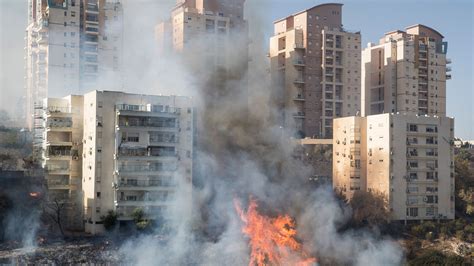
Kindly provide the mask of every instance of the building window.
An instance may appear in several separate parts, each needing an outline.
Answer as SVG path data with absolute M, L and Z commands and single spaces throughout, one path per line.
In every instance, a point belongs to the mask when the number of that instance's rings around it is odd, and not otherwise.
M 97 192 L 96 194 L 98 199 L 99 198 L 101 197 L 101 192 Z
M 64 11 L 64 16 L 67 16 L 67 11 Z
M 407 216 L 412 217 L 417 217 L 418 215 L 418 208 L 407 208 Z
M 76 15 L 75 11 L 71 11 L 71 16 L 74 17 L 75 17 L 75 13 Z
M 436 216 L 437 214 L 437 208 L 435 207 L 427 207 L 426 210 L 426 216 Z
M 73 37 L 75 36 L 75 32 L 71 32 L 70 34 L 72 38 Z
M 418 129 L 417 125 L 411 124 L 409 126 L 409 131 L 412 132 L 417 132 L 418 130 Z

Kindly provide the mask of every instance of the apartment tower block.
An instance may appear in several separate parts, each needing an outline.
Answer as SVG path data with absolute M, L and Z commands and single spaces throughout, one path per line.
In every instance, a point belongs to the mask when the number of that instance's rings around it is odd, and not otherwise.
M 404 31 L 396 30 L 385 34 L 378 45 L 370 44 L 362 53 L 362 116 L 385 113 L 395 112 L 426 115 L 446 116 L 446 80 L 451 78 L 449 65 L 450 60 L 446 58 L 447 48 L 447 42 L 443 42 L 443 36 L 437 31 L 429 27 L 420 24 L 408 27 Z
M 447 45 L 440 33 L 433 29 L 422 25 L 407 27 L 406 32 L 398 30 L 386 33 L 378 46 L 371 45 L 363 51 L 362 62 L 362 116 L 356 116 L 334 119 L 333 158 L 333 187 L 341 192 L 349 199 L 358 191 L 381 192 L 385 197 L 393 220 L 454 219 L 454 119 L 446 116 L 446 80 L 450 78 L 446 57 Z
M 49 98 L 44 101 L 43 115 L 44 119 L 43 162 L 47 179 L 49 201 L 53 204 L 57 202 L 66 206 L 63 221 L 67 221 L 66 228 L 77 229 L 84 228 L 87 233 L 98 234 L 104 232 L 103 217 L 110 211 L 115 211 L 121 224 L 133 220 L 132 213 L 137 209 L 141 209 L 147 218 L 159 221 L 166 220 L 167 209 L 171 206 L 177 193 L 184 193 L 188 196 L 192 192 L 194 132 L 194 108 L 190 99 L 186 97 L 142 95 L 108 91 L 93 91 L 81 96 L 69 96 L 57 99 Z M 182 213 L 191 213 L 190 209 L 180 209 Z
M 283 127 L 290 129 L 299 137 L 332 138 L 332 128 L 333 118 L 355 115 L 360 111 L 360 66 L 361 36 L 359 32 L 349 32 L 342 27 L 342 4 L 322 4 L 274 22 L 274 35 L 270 40 L 271 75 L 274 91 L 273 99 L 281 115 L 277 120 Z
M 119 1 L 91 0 L 29 0 L 28 25 L 26 30 L 25 59 L 26 114 L 28 127 L 32 129 L 36 126 L 40 127 L 42 122 L 34 120 L 35 104 L 40 109 L 44 98 L 60 96 L 71 93 L 76 93 L 98 87 L 121 87 L 122 33 L 122 8 Z

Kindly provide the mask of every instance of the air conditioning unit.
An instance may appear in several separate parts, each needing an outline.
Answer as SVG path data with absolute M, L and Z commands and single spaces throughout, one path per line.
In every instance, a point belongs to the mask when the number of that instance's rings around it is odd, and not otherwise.
M 425 195 L 423 198 L 423 202 L 427 202 L 428 200 L 428 199 Z
M 73 156 L 72 159 L 74 160 L 78 160 L 80 158 L 77 156 Z

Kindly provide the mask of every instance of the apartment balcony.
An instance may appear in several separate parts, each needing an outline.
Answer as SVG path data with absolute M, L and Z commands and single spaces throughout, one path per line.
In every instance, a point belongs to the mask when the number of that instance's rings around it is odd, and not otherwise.
M 420 103 L 423 102 L 423 103 L 428 101 L 428 97 L 427 93 L 419 93 L 418 97 L 418 101 L 419 99 Z
M 44 109 L 44 110 L 48 118 L 49 117 L 70 117 L 72 116 L 71 109 L 70 107 L 63 107 L 53 106 L 49 106 Z
M 46 44 L 48 41 L 48 34 L 46 33 L 40 33 L 37 39 L 36 40 L 37 43 L 40 44 Z
M 90 13 L 88 14 L 86 14 L 85 22 L 88 24 L 96 25 L 100 24 L 99 23 L 98 15 Z M 92 12 L 94 11 L 89 11 Z
M 116 207 L 129 207 L 127 206 L 134 207 L 139 207 L 158 206 L 162 206 L 162 205 L 167 203 L 167 201 L 151 200 L 147 200 L 140 198 L 141 199 L 133 200 L 129 200 L 121 199 L 115 202 Z
M 305 49 L 304 44 L 302 43 L 295 43 L 293 46 L 294 49 Z
M 51 149 L 45 152 L 45 159 L 48 160 L 70 160 L 72 155 L 72 153 L 70 149 Z
M 420 62 L 419 66 L 418 64 L 419 69 L 427 69 L 428 67 L 427 63 L 423 62 L 424 63 Z
M 332 39 L 326 39 L 325 46 L 325 47 L 332 48 L 333 48 L 334 44 L 334 40 Z
M 60 124 L 46 124 L 45 128 L 47 132 L 64 132 L 69 133 L 67 132 L 72 132 L 72 123 L 62 123 Z
M 69 179 L 62 179 L 64 180 L 57 179 L 53 179 L 51 178 L 47 180 L 47 186 L 49 190 L 69 190 L 70 188 L 70 186 Z
M 420 69 L 418 73 L 420 77 L 421 76 L 428 76 L 428 71 L 426 70 L 422 70 Z
M 452 68 L 450 67 L 446 67 L 446 72 L 451 72 L 452 70 Z
M 149 175 L 150 173 L 154 173 L 173 174 L 177 169 L 177 165 L 174 163 L 157 163 L 160 165 L 154 165 L 150 163 L 141 162 L 141 164 L 130 165 L 120 166 L 119 167 L 115 174 L 119 175 L 120 176 L 129 176 L 130 174 L 137 175 Z M 154 162 L 155 164 L 158 162 Z
M 428 87 L 425 83 L 425 85 L 421 85 L 419 84 L 418 88 L 418 92 L 421 93 L 428 93 Z
M 426 78 L 422 78 L 420 77 L 418 81 L 419 84 L 428 84 L 428 79 Z
M 305 67 L 305 63 L 303 59 L 297 59 L 293 61 L 293 65 L 299 67 Z
M 181 113 L 181 108 L 174 107 L 170 107 L 164 108 L 163 106 L 157 107 L 150 105 L 136 105 L 118 104 L 116 106 L 117 114 L 125 116 L 133 116 L 156 117 L 178 117 Z
M 87 14 L 94 14 L 98 15 L 99 13 L 99 9 L 97 5 L 93 4 L 88 4 L 85 10 Z
M 303 78 L 304 77 L 299 77 L 298 79 L 297 77 L 294 81 L 294 83 L 299 85 L 304 84 L 305 84 L 305 82 Z
M 134 180 L 129 180 L 123 181 L 118 183 L 116 188 L 117 190 L 128 191 L 151 191 L 149 190 L 158 191 L 172 191 L 176 189 L 177 184 L 169 182 L 163 182 L 160 180 L 140 180 L 132 179 Z
M 128 152 L 121 151 L 115 156 L 117 160 L 125 161 L 129 160 L 134 161 L 140 161 L 167 160 L 165 159 L 171 160 L 169 159 L 174 160 L 178 157 L 178 153 L 176 152 L 164 153 L 158 154 L 154 154 L 150 152 L 145 150 L 146 151 L 138 151 L 134 152 L 126 151 Z
M 49 175 L 68 175 L 70 171 L 70 170 L 69 166 L 62 166 L 46 165 L 45 172 Z
M 84 62 L 84 65 L 95 66 L 99 65 L 98 64 L 98 63 L 97 59 L 93 60 L 94 59 L 86 59 L 82 62 Z M 98 71 L 98 69 L 92 68 L 91 69 L 87 69 L 87 71 L 87 72 L 92 73 L 97 73 Z M 87 68 L 87 66 L 85 67 Z
M 446 64 L 451 64 L 452 62 L 452 60 L 448 58 L 446 58 Z
M 305 118 L 305 113 L 303 112 L 297 112 L 293 114 L 294 119 L 295 118 L 299 118 L 301 119 Z
M 326 60 L 329 59 L 334 59 L 334 57 L 332 53 L 326 53 L 325 56 Z
M 446 74 L 446 80 L 450 80 L 452 78 L 450 74 Z
M 47 145 L 45 146 L 65 146 L 67 147 L 72 146 L 72 141 L 53 140 L 47 140 L 45 144 Z
M 305 99 L 303 95 L 301 94 L 296 95 L 293 99 L 295 101 L 305 101 Z
M 176 137 L 172 140 L 151 140 L 150 138 L 149 145 L 152 146 L 176 146 L 179 142 L 179 137 Z

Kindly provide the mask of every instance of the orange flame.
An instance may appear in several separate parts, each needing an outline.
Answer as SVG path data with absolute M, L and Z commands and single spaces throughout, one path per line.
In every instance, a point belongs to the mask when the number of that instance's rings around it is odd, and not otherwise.
M 35 198 L 40 196 L 40 193 L 38 192 L 31 192 L 29 193 L 30 197 L 35 197 Z
M 251 196 L 247 212 L 243 212 L 239 200 L 233 200 L 236 210 L 244 224 L 242 232 L 250 238 L 250 244 L 251 251 L 249 265 L 289 265 L 308 266 L 316 263 L 316 258 L 310 257 L 302 250 L 302 246 L 295 238 L 297 232 L 295 228 L 295 221 L 288 215 L 279 216 L 275 218 L 266 217 L 258 213 L 257 209 L 258 207 L 257 202 Z

